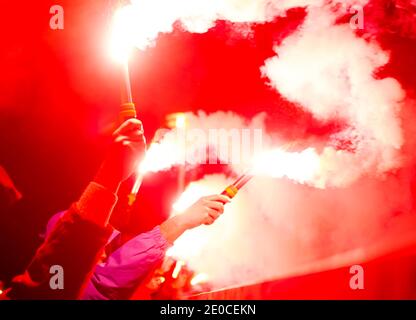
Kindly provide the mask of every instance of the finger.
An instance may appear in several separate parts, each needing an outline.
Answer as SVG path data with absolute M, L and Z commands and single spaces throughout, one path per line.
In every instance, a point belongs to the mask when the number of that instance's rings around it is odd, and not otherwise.
M 206 200 L 208 200 L 220 202 L 224 204 L 228 203 L 232 200 L 227 196 L 223 195 L 213 195 L 206 197 Z
M 145 141 L 145 137 L 142 131 L 136 131 L 138 132 L 133 132 L 129 135 L 119 135 L 115 138 L 115 142 L 118 143 L 126 141 L 138 142 Z
M 127 138 L 133 141 L 137 141 L 145 139 L 144 138 L 144 132 L 140 130 L 136 130 L 131 132 L 127 135 L 126 136 Z
M 206 218 L 204 224 L 207 225 L 212 225 L 214 222 L 216 220 L 211 217 L 207 217 L 209 218 Z
M 220 212 L 216 210 L 212 209 L 207 209 L 209 210 L 208 212 L 209 216 L 215 220 L 220 216 Z
M 218 201 L 207 201 L 206 206 L 217 211 L 221 214 L 224 212 L 224 204 Z
M 138 130 L 143 131 L 143 126 L 141 121 L 137 119 L 133 118 L 134 119 L 129 119 L 122 124 L 121 125 L 118 129 L 114 131 L 113 135 L 115 136 L 118 135 L 124 135 L 131 131 Z

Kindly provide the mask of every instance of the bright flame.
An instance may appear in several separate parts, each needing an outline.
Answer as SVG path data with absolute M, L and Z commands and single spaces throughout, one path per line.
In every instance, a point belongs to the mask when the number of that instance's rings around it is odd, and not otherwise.
M 111 57 L 116 61 L 120 63 L 124 63 L 127 61 L 134 46 L 134 42 L 133 40 L 131 31 L 134 27 L 134 16 L 131 4 L 129 5 L 118 9 L 115 13 L 113 19 L 111 31 L 110 38 L 109 48 Z
M 176 118 L 176 128 L 184 129 L 186 126 L 186 118 L 185 114 L 178 114 Z
M 178 112 L 180 113 L 176 113 L 170 114 L 166 117 L 166 124 L 168 128 L 172 129 L 176 128 L 178 129 L 182 129 L 186 128 L 188 119 L 186 113 Z
M 186 31 L 197 33 L 205 33 L 211 28 L 215 26 L 215 21 L 220 20 L 227 20 L 233 22 L 244 22 L 253 23 L 271 21 L 280 10 L 277 10 L 277 6 L 274 2 L 279 2 L 283 0 L 130 0 L 129 13 L 128 18 L 133 17 L 128 23 L 130 33 L 136 47 L 143 50 L 152 45 L 161 33 L 169 33 L 173 31 L 175 23 L 179 22 Z
M 201 283 L 205 283 L 209 280 L 209 276 L 205 273 L 200 273 L 196 275 L 191 279 L 190 285 L 194 286 Z
M 277 178 L 281 178 L 285 177 L 300 183 L 312 182 L 319 171 L 321 163 L 320 162 L 320 158 L 315 149 L 311 148 L 306 149 L 300 152 L 289 152 L 279 148 L 267 151 L 255 158 L 252 173 L 255 175 L 262 175 Z

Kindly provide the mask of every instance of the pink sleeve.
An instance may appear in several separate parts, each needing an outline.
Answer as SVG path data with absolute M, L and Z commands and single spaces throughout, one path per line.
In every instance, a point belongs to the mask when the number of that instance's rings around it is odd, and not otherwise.
M 111 254 L 106 261 L 97 265 L 93 275 L 82 296 L 83 299 L 101 300 L 112 299 L 127 299 L 133 294 L 135 289 L 151 270 L 159 263 L 163 260 L 167 249 L 170 245 L 166 239 L 162 235 L 159 227 L 155 227 L 151 231 L 141 234 L 130 240 Z

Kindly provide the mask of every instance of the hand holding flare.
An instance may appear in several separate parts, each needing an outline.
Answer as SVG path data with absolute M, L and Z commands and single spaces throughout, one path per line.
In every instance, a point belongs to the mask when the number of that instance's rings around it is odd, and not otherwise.
M 137 117 L 135 106 L 132 96 L 131 85 L 129 71 L 129 57 L 134 44 L 129 37 L 129 33 L 131 17 L 130 6 L 126 6 L 118 9 L 114 15 L 111 33 L 110 49 L 113 59 L 120 64 L 122 77 L 121 78 L 121 102 L 119 116 L 119 122 L 122 123 L 126 121 Z M 141 185 L 143 178 L 140 173 L 136 178 L 132 191 L 128 197 L 129 206 L 132 206 L 135 201 L 137 193 Z

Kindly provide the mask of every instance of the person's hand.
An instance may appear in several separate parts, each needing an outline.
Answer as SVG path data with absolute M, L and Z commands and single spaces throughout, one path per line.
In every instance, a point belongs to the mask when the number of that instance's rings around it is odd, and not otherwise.
M 196 227 L 203 224 L 207 225 L 211 225 L 224 211 L 224 205 L 230 201 L 229 197 L 222 195 L 213 195 L 201 198 L 192 205 L 181 214 L 182 220 L 185 225 L 189 229 Z
M 161 223 L 160 229 L 162 234 L 168 242 L 172 243 L 187 230 L 197 227 L 203 224 L 208 225 L 212 224 L 224 211 L 224 205 L 230 202 L 230 198 L 224 195 L 215 195 L 211 196 L 203 197 L 196 202 L 182 213 L 174 216 L 169 219 L 162 224 Z
M 146 147 L 146 143 L 143 131 L 143 127 L 141 121 L 137 119 L 129 119 L 122 124 L 113 134 L 113 142 L 105 160 L 94 181 L 116 192 L 119 184 L 130 176 L 137 169 L 138 165 L 145 153 Z

